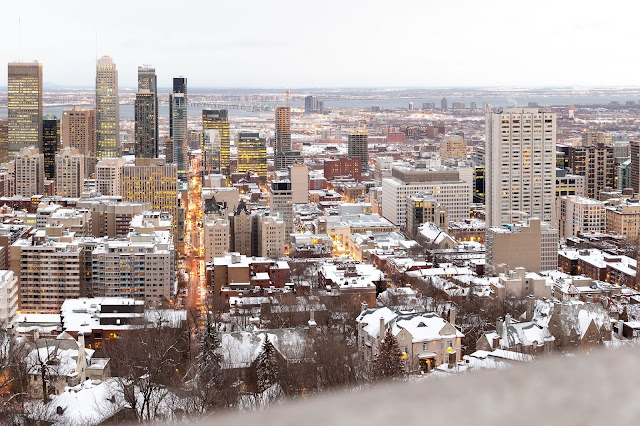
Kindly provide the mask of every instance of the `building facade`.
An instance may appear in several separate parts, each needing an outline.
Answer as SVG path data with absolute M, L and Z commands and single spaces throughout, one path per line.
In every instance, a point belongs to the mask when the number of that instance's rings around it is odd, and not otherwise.
M 44 157 L 37 148 L 22 148 L 16 156 L 14 161 L 15 167 L 15 194 L 27 197 L 31 197 L 35 195 L 44 195 Z
M 354 130 L 348 133 L 348 145 L 347 143 L 348 156 L 351 158 L 359 157 L 361 160 L 361 168 L 362 172 L 367 172 L 369 169 L 368 138 L 368 132 L 365 130 Z
M 78 149 L 70 147 L 65 147 L 55 156 L 56 170 L 56 195 L 64 197 L 75 198 L 79 198 L 84 189 L 85 163 L 85 157 Z
M 95 111 L 96 123 L 96 128 L 97 158 L 114 157 L 119 157 L 119 105 L 118 82 L 118 73 L 116 66 L 111 57 L 104 56 L 97 60 L 96 75 L 96 106 Z
M 238 173 L 245 173 L 252 171 L 257 174 L 260 178 L 261 183 L 266 183 L 267 177 L 267 156 L 266 141 L 256 132 L 239 132 L 237 142 L 237 169 Z
M 486 114 L 486 218 L 488 226 L 498 226 L 515 222 L 527 217 L 538 217 L 550 223 L 554 223 L 555 205 L 555 169 L 556 133 L 556 117 L 554 113 L 543 112 L 537 108 L 508 108 L 500 112 Z
M 218 110 L 202 110 L 202 127 L 205 134 L 209 130 L 217 131 L 217 135 L 219 148 L 219 169 L 220 173 L 226 176 L 230 176 L 230 127 L 228 115 L 228 110 L 224 109 Z M 206 145 L 203 148 L 203 156 L 207 156 L 207 160 L 216 161 L 217 157 L 211 148 Z M 211 136 L 209 136 L 209 142 L 211 142 Z
M 7 105 L 8 111 L 8 155 L 10 159 L 23 148 L 33 147 L 40 148 L 42 143 L 43 87 L 42 64 L 37 62 L 23 63 L 8 63 L 8 84 L 7 91 L 8 101 Z
M 42 151 L 44 158 L 44 170 L 46 179 L 52 180 L 55 179 L 55 157 L 61 146 L 61 121 L 54 116 L 48 115 L 43 118 L 43 132 Z
M 157 95 L 152 92 L 148 89 L 140 89 L 136 95 L 134 108 L 135 122 L 135 128 L 134 132 L 136 149 L 135 147 L 136 156 L 143 158 L 154 158 L 158 156 L 157 127 L 157 115 L 156 117 L 157 108 L 156 103 Z
M 575 196 L 561 196 L 556 199 L 557 211 L 556 215 L 558 224 L 559 238 L 567 238 L 576 236 L 580 233 L 596 232 L 600 233 L 605 231 L 605 208 L 604 203 L 593 199 Z

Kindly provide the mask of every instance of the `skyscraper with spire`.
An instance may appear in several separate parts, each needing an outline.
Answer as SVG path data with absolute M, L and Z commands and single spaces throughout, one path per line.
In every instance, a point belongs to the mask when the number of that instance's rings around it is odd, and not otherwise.
M 21 63 L 8 63 L 8 154 L 9 160 L 23 148 L 32 147 L 42 149 L 42 118 L 43 112 L 42 108 L 43 98 L 42 64 L 37 62 Z
M 170 136 L 173 140 L 173 161 L 177 166 L 179 180 L 185 180 L 187 175 L 187 159 L 188 141 L 187 118 L 187 79 L 183 77 L 173 78 L 173 90 L 170 96 Z
M 97 60 L 96 75 L 96 126 L 97 158 L 117 157 L 119 153 L 119 106 L 118 83 L 118 72 L 112 58 L 108 56 L 104 56 Z

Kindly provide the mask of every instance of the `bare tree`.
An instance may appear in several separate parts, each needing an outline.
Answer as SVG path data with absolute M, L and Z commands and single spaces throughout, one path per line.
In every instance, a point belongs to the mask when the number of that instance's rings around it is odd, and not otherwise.
M 152 323 L 148 323 L 140 328 L 129 331 L 118 338 L 106 342 L 105 347 L 106 352 L 113 362 L 112 371 L 116 373 L 116 389 L 123 397 L 127 404 L 135 413 L 138 421 L 149 421 L 158 417 L 162 410 L 163 405 L 177 392 L 184 388 L 185 373 L 188 368 L 188 332 L 184 331 L 184 326 L 177 327 L 169 321 L 160 320 Z

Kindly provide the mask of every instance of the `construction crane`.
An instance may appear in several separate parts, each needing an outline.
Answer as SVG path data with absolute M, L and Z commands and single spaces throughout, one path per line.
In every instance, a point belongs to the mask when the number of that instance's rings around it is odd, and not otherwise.
M 286 95 L 286 106 L 290 108 L 290 94 L 295 93 L 299 93 L 299 91 L 295 90 L 293 91 L 288 90 L 281 92 Z

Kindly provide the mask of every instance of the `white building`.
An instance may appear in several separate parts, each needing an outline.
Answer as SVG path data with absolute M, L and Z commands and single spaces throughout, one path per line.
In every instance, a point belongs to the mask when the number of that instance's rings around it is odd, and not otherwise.
M 395 166 L 392 171 L 392 177 L 382 178 L 382 215 L 396 226 L 406 226 L 407 210 L 407 197 L 417 193 L 426 192 L 432 193 L 441 207 L 447 211 L 449 220 L 456 221 L 470 218 L 470 207 L 473 195 L 473 172 L 471 168 L 465 168 L 453 169 L 442 166 L 438 166 L 426 168 L 412 168 L 401 166 Z
M 23 313 L 57 313 L 65 299 L 79 297 L 81 289 L 85 282 L 85 253 L 83 248 L 68 236 L 63 236 L 56 242 L 45 237 L 44 231 L 40 230 L 36 235 L 27 239 L 20 239 L 10 246 L 10 260 L 11 268 L 19 279 L 20 299 L 20 308 Z
M 84 190 L 85 162 L 85 156 L 80 154 L 78 149 L 69 147 L 65 147 L 55 155 L 56 181 L 56 195 L 71 198 L 78 198 Z
M 284 256 L 285 254 L 286 241 L 288 241 L 288 234 L 285 233 L 285 222 L 276 217 L 272 216 L 262 216 L 258 222 L 258 234 L 260 251 L 259 252 L 260 256 L 272 258 L 276 259 Z
M 543 112 L 536 108 L 508 108 L 499 113 L 488 113 L 486 117 L 486 218 L 487 226 L 498 226 L 512 223 L 527 217 L 538 217 L 549 223 L 554 223 L 555 205 L 555 183 L 556 117 L 554 113 Z
M 18 290 L 17 277 L 15 277 L 13 271 L 9 270 L 0 270 L 0 328 L 7 325 L 11 325 L 15 321 L 18 308 Z
M 222 257 L 229 253 L 230 236 L 229 225 L 229 221 L 225 219 L 213 219 L 205 222 L 204 227 L 205 262 L 213 262 L 213 259 L 217 257 Z
M 96 164 L 96 180 L 97 192 L 105 196 L 117 196 L 121 195 L 121 184 L 122 168 L 126 162 L 126 160 L 122 158 L 104 158 Z
M 44 157 L 37 148 L 21 148 L 19 152 L 15 157 L 15 166 L 14 170 L 15 182 L 15 194 L 26 197 L 30 197 L 34 195 L 44 195 L 44 181 L 45 177 L 44 168 Z
M 579 233 L 598 232 L 605 232 L 606 226 L 606 219 L 604 202 L 599 201 L 588 198 L 572 196 L 561 196 L 556 199 L 556 213 L 559 235 L 560 238 L 567 238 L 575 236 Z

